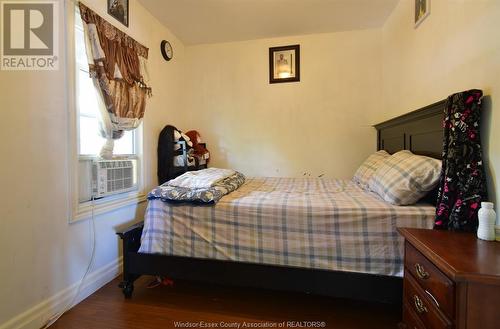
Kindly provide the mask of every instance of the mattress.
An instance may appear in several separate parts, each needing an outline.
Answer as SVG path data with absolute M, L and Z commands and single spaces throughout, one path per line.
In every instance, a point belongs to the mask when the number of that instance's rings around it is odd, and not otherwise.
M 157 199 L 150 200 L 146 211 L 144 227 L 139 252 L 213 259 L 328 270 L 357 272 L 391 276 L 402 276 L 403 262 L 403 240 L 396 231 L 397 227 L 432 228 L 435 212 L 434 206 L 427 204 L 418 204 L 411 206 L 395 206 L 385 202 L 373 193 L 365 191 L 351 181 L 325 178 L 249 178 L 239 189 L 225 196 L 216 205 L 201 205 L 168 203 Z

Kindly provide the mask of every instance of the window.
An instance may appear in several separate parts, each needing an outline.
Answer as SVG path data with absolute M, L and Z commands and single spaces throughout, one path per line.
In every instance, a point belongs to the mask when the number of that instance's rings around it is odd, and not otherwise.
M 88 65 L 84 39 L 82 22 L 79 13 L 75 13 L 75 43 L 76 65 L 76 90 L 78 130 L 78 145 L 79 155 L 88 157 L 97 156 L 101 148 L 105 141 L 100 135 L 98 129 L 98 116 L 100 115 L 96 98 L 97 94 L 92 81 L 89 77 Z M 116 156 L 133 155 L 137 154 L 135 145 L 137 137 L 137 130 L 125 132 L 123 137 L 115 142 L 114 153 Z
M 109 172 L 113 178 L 113 182 L 108 176 L 107 191 L 111 188 L 119 191 L 99 196 L 97 200 L 91 202 L 96 196 L 96 182 L 93 176 L 93 166 L 106 139 L 99 135 L 99 121 L 100 111 L 98 105 L 98 94 L 90 77 L 86 52 L 82 20 L 76 5 L 74 9 L 70 10 L 70 17 L 74 19 L 74 23 L 68 25 L 70 37 L 68 43 L 72 48 L 67 52 L 73 55 L 74 61 L 70 61 L 68 75 L 72 81 L 68 85 L 74 85 L 74 90 L 71 91 L 73 100 L 70 105 L 73 109 L 72 130 L 74 152 L 71 161 L 74 165 L 75 170 L 71 177 L 71 183 L 73 196 L 71 201 L 72 215 L 70 221 L 88 218 L 92 213 L 97 214 L 106 212 L 127 205 L 136 204 L 145 199 L 142 182 L 144 174 L 138 169 L 142 168 L 141 157 L 142 128 L 140 127 L 132 131 L 126 131 L 121 139 L 115 141 L 113 154 L 117 161 L 113 173 Z M 133 188 L 120 188 L 120 183 L 128 181 L 130 176 L 126 168 L 120 169 L 128 163 L 133 163 Z M 114 165 L 106 163 L 98 167 L 100 168 Z M 122 160 L 133 160 L 127 162 Z

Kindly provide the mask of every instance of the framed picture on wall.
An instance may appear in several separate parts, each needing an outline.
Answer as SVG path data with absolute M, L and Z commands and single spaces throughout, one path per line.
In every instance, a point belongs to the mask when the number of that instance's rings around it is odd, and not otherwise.
M 107 0 L 107 11 L 109 15 L 110 15 L 126 26 L 128 27 L 129 25 L 129 0 Z
M 292 45 L 288 46 L 282 46 L 269 48 L 269 73 L 270 83 L 296 82 L 300 80 L 300 45 Z
M 430 0 L 415 0 L 415 28 L 419 26 L 422 22 L 430 13 Z

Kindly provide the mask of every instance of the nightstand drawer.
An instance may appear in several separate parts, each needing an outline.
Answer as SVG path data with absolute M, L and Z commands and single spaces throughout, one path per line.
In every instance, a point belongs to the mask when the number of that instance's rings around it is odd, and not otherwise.
M 498 305 L 500 304 L 500 243 L 490 242 L 479 240 L 475 233 L 454 232 L 442 230 L 407 228 L 398 228 L 398 232 L 404 237 L 406 242 L 405 247 L 404 300 L 407 304 L 406 319 L 410 312 L 414 312 L 428 329 L 450 325 L 460 329 L 487 329 L 500 328 L 500 313 Z M 414 293 L 419 299 L 415 306 Z M 427 312 L 422 309 L 426 306 Z M 422 314 L 417 314 L 419 309 Z M 427 294 L 427 290 L 433 297 Z M 404 319 L 405 323 L 410 320 Z
M 403 310 L 403 322 L 405 326 L 406 329 L 426 329 L 424 325 L 422 323 L 418 318 L 418 317 L 415 313 L 407 303 L 404 303 Z
M 409 306 L 410 314 L 415 314 L 424 325 L 426 329 L 437 329 L 452 328 L 453 326 L 451 322 L 445 315 L 441 313 L 437 307 L 426 295 L 423 289 L 421 289 L 416 281 L 408 271 L 405 271 L 404 278 L 404 295 L 403 302 Z
M 429 299 L 449 317 L 454 319 L 455 309 L 455 288 L 454 283 L 424 256 L 408 242 L 405 244 L 405 267 L 414 277 Z

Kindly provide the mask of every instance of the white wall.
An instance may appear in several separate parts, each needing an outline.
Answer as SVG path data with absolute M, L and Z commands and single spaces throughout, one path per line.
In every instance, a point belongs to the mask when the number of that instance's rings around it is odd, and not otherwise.
M 32 71 L 16 72 L 0 71 L 0 90 L 1 112 L 3 124 L 0 130 L 0 150 L 2 157 L 0 164 L 1 205 L 0 211 L 0 327 L 8 320 L 33 307 L 78 281 L 84 273 L 90 254 L 89 221 L 68 224 L 67 167 L 68 141 L 68 108 L 65 102 L 65 87 L 64 42 L 61 42 L 60 56 L 63 61 L 59 71 Z M 166 122 L 182 120 L 174 113 L 180 108 L 181 98 L 179 77 L 183 76 L 183 44 L 136 1 L 130 1 L 130 28 L 123 29 L 150 49 L 149 65 L 154 96 L 149 102 L 144 121 L 144 150 L 147 190 L 156 183 L 156 141 L 160 130 Z M 117 261 L 119 254 L 119 242 L 115 232 L 142 216 L 144 210 L 142 205 L 128 207 L 100 216 L 96 219 L 97 229 L 97 251 L 94 269 L 98 270 Z M 159 44 L 162 39 L 170 40 L 174 48 L 176 58 L 167 63 L 160 57 Z M 86 0 L 86 4 L 116 24 L 121 26 L 105 13 L 106 0 Z M 60 40 L 63 40 L 63 7 L 61 2 L 60 11 Z M 36 318 L 29 326 L 38 328 L 45 319 Z
M 382 29 L 383 43 L 383 89 L 384 111 L 380 112 L 377 120 L 387 119 L 445 98 L 451 93 L 474 88 L 482 89 L 487 96 L 484 100 L 482 136 L 486 163 L 490 198 L 498 204 L 500 195 L 498 188 L 497 176 L 500 172 L 500 130 L 494 128 L 500 126 L 500 115 L 498 108 L 500 93 L 500 0 L 431 0 L 431 13 L 416 30 L 413 25 L 414 0 L 401 0 Z
M 247 175 L 268 176 L 300 176 L 306 173 L 315 176 L 322 174 L 332 177 L 351 177 L 355 169 L 376 147 L 376 132 L 371 126 L 374 116 L 381 108 L 381 30 L 363 30 L 362 31 L 344 32 L 193 46 L 186 48 L 186 110 L 190 125 L 182 128 L 198 129 L 212 154 L 212 166 L 236 168 Z M 301 82 L 269 84 L 268 47 L 300 43 L 301 51 Z

